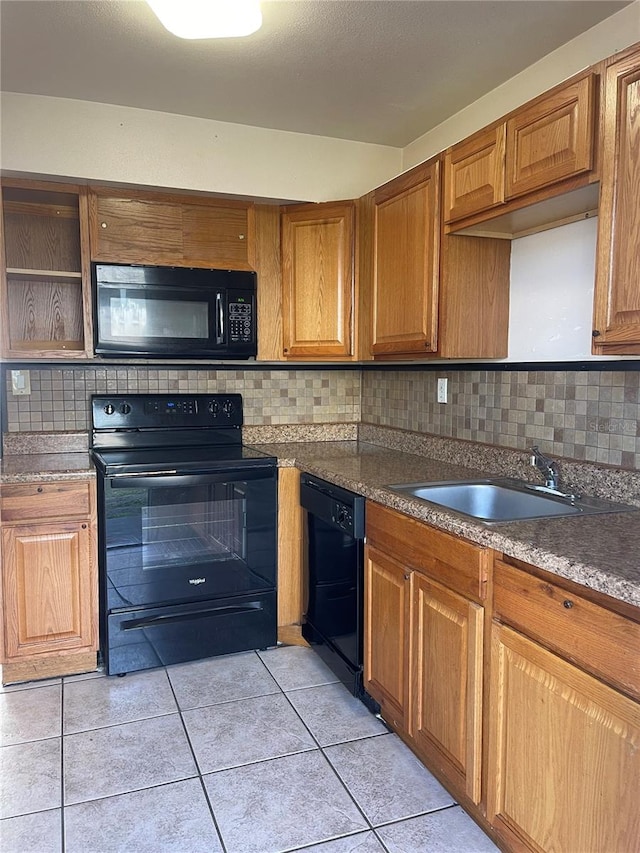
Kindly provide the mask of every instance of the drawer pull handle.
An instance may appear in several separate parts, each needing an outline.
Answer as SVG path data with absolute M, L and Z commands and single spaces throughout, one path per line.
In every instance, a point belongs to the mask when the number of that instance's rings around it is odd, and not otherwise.
M 38 493 L 42 493 L 43 492 L 43 488 L 41 487 L 37 487 L 37 491 Z
M 574 603 L 570 600 L 566 599 L 568 600 L 564 600 L 563 605 L 566 609 L 571 609 L 574 605 Z

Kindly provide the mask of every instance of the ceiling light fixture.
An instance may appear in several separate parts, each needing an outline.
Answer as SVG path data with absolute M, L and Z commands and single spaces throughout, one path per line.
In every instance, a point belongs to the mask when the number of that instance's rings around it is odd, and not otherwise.
M 247 36 L 257 31 L 263 23 L 259 0 L 147 0 L 148 4 L 166 29 L 178 37 L 185 39 L 208 39 Z

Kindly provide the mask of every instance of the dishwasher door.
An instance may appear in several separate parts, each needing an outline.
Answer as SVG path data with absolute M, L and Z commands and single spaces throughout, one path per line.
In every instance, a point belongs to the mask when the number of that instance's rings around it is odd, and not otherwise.
M 364 565 L 364 498 L 320 479 L 304 474 L 301 478 L 301 504 L 307 511 L 307 531 L 308 541 L 306 586 L 308 590 L 308 603 L 302 629 L 303 636 L 353 694 L 366 701 L 373 702 L 364 691 L 362 684 L 363 655 Z

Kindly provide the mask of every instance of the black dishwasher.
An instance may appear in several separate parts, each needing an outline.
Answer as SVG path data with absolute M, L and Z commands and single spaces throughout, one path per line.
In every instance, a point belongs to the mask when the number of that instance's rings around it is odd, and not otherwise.
M 363 647 L 365 498 L 314 476 L 303 474 L 301 478 L 300 503 L 307 512 L 308 553 L 306 579 L 307 606 L 302 628 L 303 636 L 350 691 L 375 712 L 380 708 L 363 688 Z

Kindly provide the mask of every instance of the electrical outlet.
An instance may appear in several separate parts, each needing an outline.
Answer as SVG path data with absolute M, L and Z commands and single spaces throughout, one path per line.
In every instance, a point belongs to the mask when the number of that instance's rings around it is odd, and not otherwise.
M 12 393 L 14 396 L 25 395 L 30 395 L 31 391 L 30 384 L 30 372 L 27 370 L 11 370 L 11 383 Z
M 448 403 L 447 394 L 448 378 L 438 378 L 437 383 L 437 403 Z

